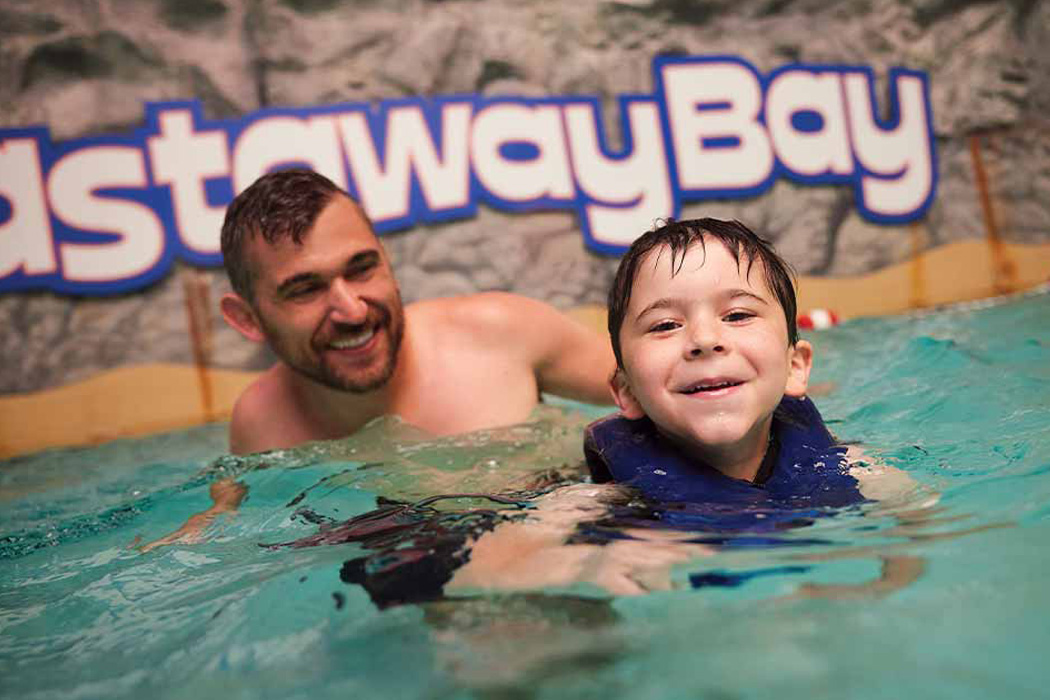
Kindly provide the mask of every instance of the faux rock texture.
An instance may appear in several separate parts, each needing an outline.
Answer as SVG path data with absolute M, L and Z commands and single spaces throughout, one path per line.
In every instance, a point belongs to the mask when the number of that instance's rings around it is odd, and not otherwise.
M 872 65 L 880 79 L 895 65 L 929 71 L 939 164 L 938 195 L 917 239 L 908 227 L 878 227 L 858 217 L 849 187 L 804 187 L 782 182 L 758 199 L 689 203 L 682 214 L 738 217 L 769 236 L 801 274 L 854 275 L 907 259 L 919 239 L 929 246 L 987 235 L 974 164 L 974 138 L 990 185 L 1000 235 L 1009 242 L 1050 242 L 1050 3 L 1033 0 L 966 1 L 934 0 L 636 0 L 567 2 L 374 0 L 98 0 L 0 1 L 0 126 L 47 125 L 56 139 L 126 131 L 142 124 L 144 101 L 199 99 L 208 118 L 232 117 L 270 106 L 305 106 L 460 93 L 535 96 L 574 94 L 599 96 L 606 128 L 614 142 L 619 139 L 615 99 L 620 94 L 652 91 L 651 61 L 655 55 L 740 55 L 764 72 L 790 62 Z M 267 351 L 243 340 L 220 321 L 215 304 L 227 285 L 221 270 L 195 271 L 178 267 L 160 283 L 140 293 L 108 299 L 74 299 L 41 292 L 0 296 L 0 393 L 33 391 L 88 377 L 97 371 L 134 362 L 193 362 L 186 302 L 186 280 L 204 280 L 210 301 L 211 365 L 234 368 L 261 368 L 272 360 Z M 405 301 L 492 289 L 515 290 L 563 307 L 602 302 L 617 261 L 586 250 L 574 216 L 563 212 L 513 215 L 480 207 L 477 218 L 387 235 Z

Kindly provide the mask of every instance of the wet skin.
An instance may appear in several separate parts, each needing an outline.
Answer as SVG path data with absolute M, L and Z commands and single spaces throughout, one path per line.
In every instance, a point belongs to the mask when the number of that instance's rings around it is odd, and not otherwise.
M 307 441 L 345 437 L 380 415 L 395 415 L 431 434 L 444 435 L 526 421 L 543 391 L 597 403 L 608 402 L 607 380 L 613 365 L 608 341 L 545 304 L 517 295 L 496 292 L 425 300 L 403 308 L 389 259 L 357 204 L 339 194 L 327 204 L 300 243 L 282 239 L 272 245 L 257 235 L 245 243 L 255 277 L 251 301 L 231 293 L 221 299 L 226 320 L 248 339 L 270 345 L 281 361 L 262 374 L 238 399 L 230 426 L 231 451 L 245 453 L 293 446 Z
M 404 327 L 404 314 L 398 289 L 388 258 L 356 205 L 344 197 L 336 197 L 322 212 L 300 246 L 286 238 L 271 246 L 256 238 L 250 247 L 253 269 L 257 271 L 254 308 L 260 330 L 275 353 L 292 369 L 330 388 L 357 393 L 373 392 L 388 382 L 394 370 Z
M 766 284 L 762 262 L 737 261 L 719 241 L 706 241 L 706 249 L 694 244 L 673 266 L 669 248 L 654 249 L 639 266 L 621 333 L 624 367 L 613 384 L 619 405 L 628 418 L 650 417 L 664 435 L 688 453 L 735 478 L 754 479 L 767 448 L 773 411 L 784 395 L 801 396 L 806 392 L 812 351 L 808 341 L 789 344 L 784 311 Z

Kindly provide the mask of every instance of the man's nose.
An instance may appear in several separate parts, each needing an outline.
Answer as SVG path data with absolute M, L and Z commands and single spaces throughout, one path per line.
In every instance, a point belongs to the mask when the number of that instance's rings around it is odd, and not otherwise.
M 685 349 L 687 358 L 694 358 L 704 355 L 722 353 L 726 352 L 726 343 L 721 325 L 717 320 L 706 320 L 690 323 L 688 342 Z
M 350 325 L 359 325 L 366 320 L 368 313 L 368 305 L 354 286 L 341 279 L 336 279 L 331 285 L 329 292 L 330 316 L 332 321 Z

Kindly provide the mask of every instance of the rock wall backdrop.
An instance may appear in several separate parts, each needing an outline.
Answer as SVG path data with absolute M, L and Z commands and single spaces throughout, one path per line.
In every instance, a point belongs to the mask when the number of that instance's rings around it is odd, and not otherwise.
M 234 117 L 269 106 L 303 106 L 461 93 L 532 96 L 581 94 L 601 97 L 608 134 L 618 140 L 617 95 L 651 91 L 654 55 L 741 55 L 763 73 L 790 62 L 870 65 L 881 79 L 895 65 L 929 72 L 940 181 L 936 201 L 921 227 L 920 249 L 994 234 L 1005 242 L 1050 243 L 1050 3 L 1039 0 L 708 0 L 575 0 L 571 2 L 366 0 L 1 0 L 0 13 L 0 126 L 47 125 L 55 139 L 128 131 L 142 125 L 145 101 L 198 99 L 208 118 Z M 9 394 L 56 387 L 114 367 L 138 363 L 203 361 L 220 368 L 262 369 L 271 358 L 224 326 L 214 306 L 227 285 L 222 271 L 180 267 L 146 291 L 113 298 L 74 298 L 39 292 L 0 296 L 0 393 Z M 537 297 L 563 308 L 602 302 L 617 260 L 587 250 L 571 213 L 506 214 L 481 207 L 477 218 L 386 235 L 406 300 L 501 288 Z M 781 182 L 760 198 L 688 205 L 683 215 L 735 216 L 767 234 L 802 275 L 839 276 L 871 272 L 906 259 L 917 252 L 915 226 L 877 226 L 857 216 L 850 186 L 803 187 Z M 206 326 L 192 329 L 188 309 L 196 303 Z M 195 354 L 192 331 L 211 342 Z M 992 221 L 986 202 L 997 203 Z

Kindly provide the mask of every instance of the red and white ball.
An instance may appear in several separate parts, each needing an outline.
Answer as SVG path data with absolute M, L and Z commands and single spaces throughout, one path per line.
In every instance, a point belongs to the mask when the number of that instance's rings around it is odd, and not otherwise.
M 805 330 L 820 330 L 829 328 L 839 323 L 839 319 L 836 313 L 827 309 L 818 308 L 809 310 L 807 313 L 800 314 L 797 319 L 797 324 L 800 329 Z

